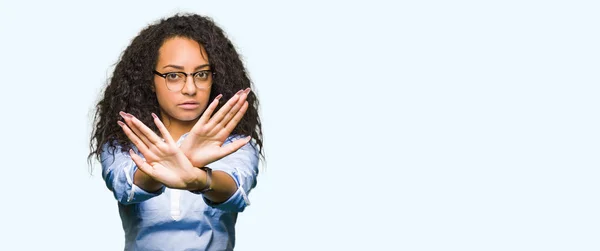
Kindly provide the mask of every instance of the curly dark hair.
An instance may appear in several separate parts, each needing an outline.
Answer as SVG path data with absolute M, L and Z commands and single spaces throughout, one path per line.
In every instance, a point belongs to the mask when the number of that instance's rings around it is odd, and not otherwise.
M 212 83 L 212 88 L 209 100 L 214 99 L 219 94 L 223 94 L 223 100 L 227 100 L 239 90 L 244 89 L 252 85 L 238 53 L 222 29 L 217 26 L 211 18 L 195 14 L 177 14 L 148 26 L 139 33 L 121 55 L 102 97 L 95 107 L 94 124 L 90 142 L 90 153 L 88 157 L 88 162 L 94 155 L 99 161 L 103 145 L 109 143 L 109 149 L 115 150 L 118 144 L 123 152 L 131 148 L 129 140 L 117 123 L 121 118 L 118 111 L 125 111 L 134 115 L 158 134 L 151 113 L 160 114 L 157 96 L 153 91 L 153 70 L 157 63 L 159 49 L 166 40 L 176 37 L 182 37 L 194 40 L 204 47 L 210 61 L 212 70 L 216 73 Z M 231 134 L 250 135 L 255 141 L 260 154 L 264 159 L 262 127 L 258 112 L 259 102 L 254 93 L 249 92 L 247 99 L 249 105 L 245 114 Z M 225 103 L 221 102 L 217 110 Z

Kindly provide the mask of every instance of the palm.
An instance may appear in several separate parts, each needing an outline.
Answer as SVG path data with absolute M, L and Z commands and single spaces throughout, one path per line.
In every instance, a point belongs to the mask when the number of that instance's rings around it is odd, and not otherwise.
M 180 152 L 170 156 L 164 156 L 159 160 L 155 161 L 149 160 L 145 161 L 152 167 L 148 174 L 167 186 L 167 187 L 183 189 L 189 187 L 189 184 L 193 182 L 193 177 L 189 170 L 194 168 L 191 163 L 182 152 L 178 151 Z
M 153 114 L 155 123 L 163 136 L 164 140 L 162 139 L 140 121 L 129 114 L 121 113 L 127 124 L 120 123 L 126 135 L 136 146 L 140 152 L 145 157 L 145 161 L 137 154 L 132 150 L 130 150 L 131 157 L 141 171 L 147 174 L 155 180 L 170 188 L 185 189 L 198 187 L 200 174 L 200 169 L 194 167 L 190 161 L 178 147 L 168 131 L 157 116 Z
M 190 161 L 198 166 L 204 166 L 217 160 L 229 154 L 233 150 L 238 150 L 236 149 L 229 149 L 229 147 L 222 147 L 222 146 L 228 135 L 224 130 L 220 130 L 220 133 L 213 133 L 199 130 L 197 131 L 191 131 L 182 144 L 181 149 L 188 154 L 186 154 Z
M 224 142 L 243 116 L 248 106 L 246 99 L 249 88 L 246 91 L 236 94 L 213 116 L 211 116 L 218 103 L 218 98 L 213 101 L 192 129 L 181 145 L 181 149 L 194 166 L 201 167 L 213 162 L 237 150 L 247 143 L 250 138 L 248 137 L 244 139 L 235 141 L 223 147 Z

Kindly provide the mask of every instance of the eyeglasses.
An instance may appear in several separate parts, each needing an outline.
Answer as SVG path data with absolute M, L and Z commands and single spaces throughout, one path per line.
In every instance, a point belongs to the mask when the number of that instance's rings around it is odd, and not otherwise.
M 216 74 L 210 70 L 203 70 L 192 73 L 178 72 L 173 72 L 161 73 L 153 69 L 153 73 L 165 79 L 165 83 L 168 89 L 173 92 L 177 92 L 182 90 L 185 85 L 188 76 L 192 76 L 193 82 L 197 88 L 205 88 L 211 85 L 212 76 Z

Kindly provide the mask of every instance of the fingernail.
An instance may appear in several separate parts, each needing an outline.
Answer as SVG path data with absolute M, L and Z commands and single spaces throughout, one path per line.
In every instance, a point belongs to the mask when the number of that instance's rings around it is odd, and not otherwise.
M 121 111 L 120 110 L 119 114 L 121 117 L 126 118 L 127 116 L 127 114 L 125 112 Z
M 133 155 L 135 153 L 131 148 L 129 151 L 130 155 Z
M 117 121 L 118 125 L 122 127 L 125 125 L 122 121 Z
M 243 90 L 239 90 L 235 95 L 239 95 Z
M 152 116 L 154 119 L 158 119 L 157 115 L 154 113 L 152 113 Z
M 214 99 L 218 100 L 221 99 L 223 95 L 221 94 L 220 94 Z
M 248 88 L 243 91 L 247 94 L 251 91 L 251 90 L 252 89 Z
M 130 117 L 128 118 L 133 118 L 133 115 L 129 113 L 126 113 L 126 116 Z

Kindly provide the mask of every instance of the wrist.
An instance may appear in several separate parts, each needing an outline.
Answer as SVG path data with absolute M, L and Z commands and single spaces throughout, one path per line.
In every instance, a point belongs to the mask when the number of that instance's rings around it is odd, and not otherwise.
M 185 157 L 189 159 L 191 163 L 191 157 L 189 149 L 190 148 L 182 144 L 180 147 L 181 152 L 183 153 Z M 193 162 L 192 164 L 194 164 Z
M 186 190 L 190 190 L 190 191 L 202 189 L 205 185 L 205 173 L 197 167 L 193 166 L 192 176 L 193 178 L 187 182 L 186 183 L 188 184 Z
M 193 156 L 188 156 L 186 155 L 194 167 L 195 167 L 201 171 L 205 173 L 207 172 L 201 169 L 205 167 L 210 163 L 205 163 L 193 158 Z
M 199 176 L 198 182 L 195 184 L 199 184 L 193 189 L 189 189 L 191 193 L 199 194 L 203 194 L 207 192 L 209 192 L 213 190 L 212 181 L 212 171 L 210 168 L 206 167 L 197 168 L 197 170 L 203 174 Z
M 160 190 L 164 185 L 161 183 L 157 181 L 142 171 L 138 170 L 136 170 L 134 174 L 134 177 L 133 182 L 135 185 L 148 192 L 154 192 Z

